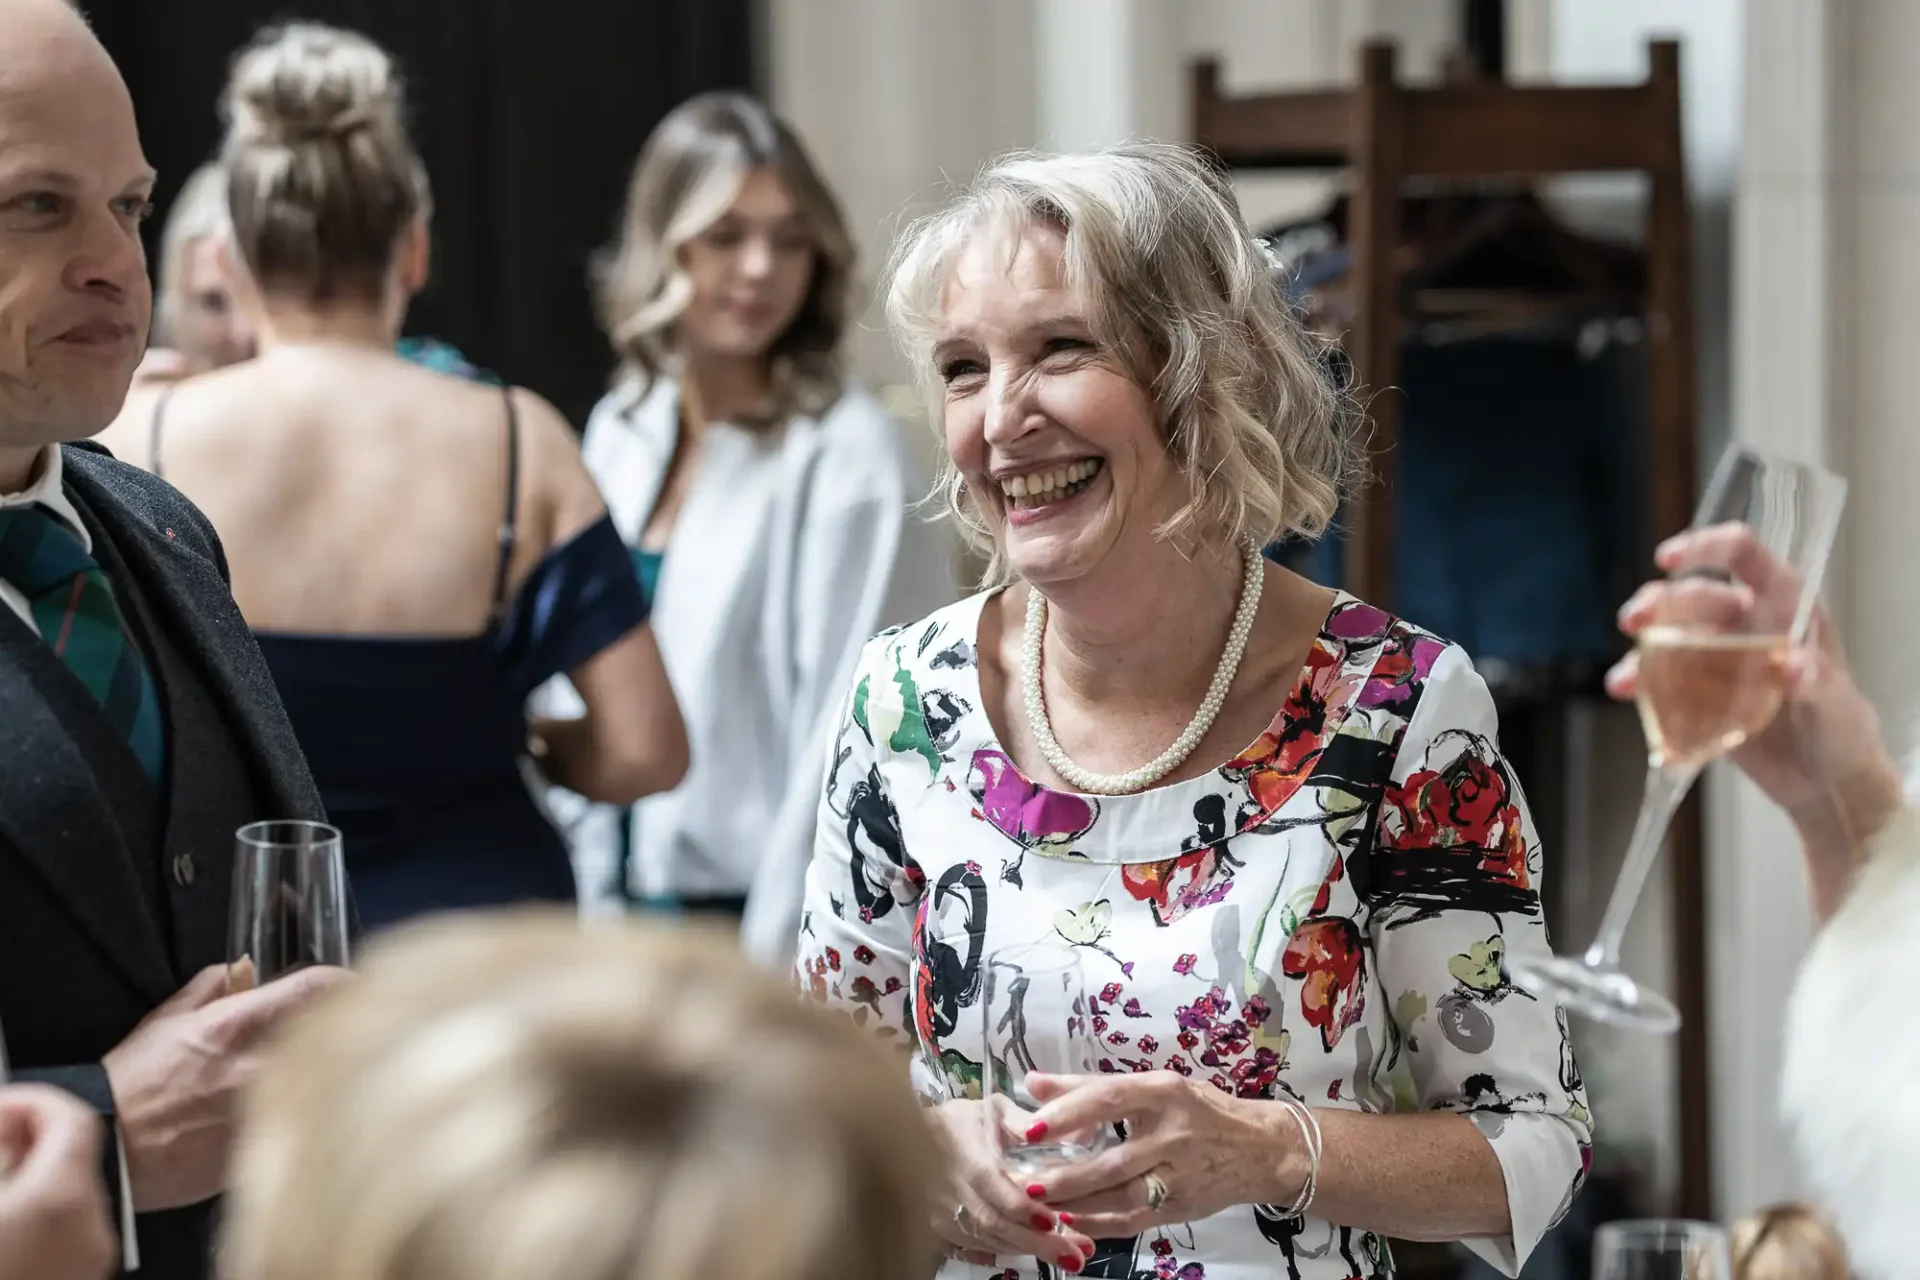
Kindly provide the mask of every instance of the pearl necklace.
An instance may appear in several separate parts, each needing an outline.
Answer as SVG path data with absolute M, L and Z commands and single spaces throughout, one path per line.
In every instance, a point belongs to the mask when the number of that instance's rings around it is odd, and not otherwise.
M 1180 766 L 1191 754 L 1216 720 L 1242 659 L 1254 622 L 1264 582 L 1263 558 L 1258 544 L 1249 538 L 1244 544 L 1244 583 L 1230 634 L 1206 695 L 1191 721 L 1168 748 L 1148 764 L 1122 774 L 1102 774 L 1082 769 L 1067 756 L 1052 732 L 1042 689 L 1042 645 L 1048 608 L 1044 594 L 1029 587 L 1022 656 L 1023 691 L 1029 729 L 1045 760 L 1057 774 L 1081 792 L 1099 795 L 1122 795 L 1144 790 Z

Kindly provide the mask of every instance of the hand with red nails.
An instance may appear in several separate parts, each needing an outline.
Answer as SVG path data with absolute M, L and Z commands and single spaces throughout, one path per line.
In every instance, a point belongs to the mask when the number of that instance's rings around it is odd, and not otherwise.
M 1067 1272 L 1078 1272 L 1095 1250 L 1092 1236 L 1075 1227 L 1074 1215 L 1058 1213 L 1030 1192 L 1032 1184 L 1017 1179 L 1001 1164 L 999 1148 L 987 1138 L 985 1103 L 957 1099 L 934 1107 L 929 1116 L 945 1150 L 952 1191 L 946 1206 L 935 1211 L 933 1228 L 959 1259 L 978 1265 L 992 1265 L 996 1258 L 1031 1256 Z
M 1096 1238 L 1130 1237 L 1156 1226 L 1203 1219 L 1232 1206 L 1253 1202 L 1289 1203 L 1304 1184 L 1309 1167 L 1299 1131 L 1283 1108 L 1268 1101 L 1238 1099 L 1203 1081 L 1194 1081 L 1168 1070 L 1135 1074 L 1080 1076 L 1033 1074 L 1026 1079 L 1034 1098 L 1043 1103 L 1035 1125 L 1058 1133 L 1125 1121 L 1127 1139 L 1084 1161 L 1049 1171 L 1039 1179 L 1046 1203 L 1070 1215 L 1078 1229 Z M 1157 1207 L 1150 1203 L 1148 1174 L 1158 1176 L 1167 1196 Z
M 1816 608 L 1804 643 L 1785 659 L 1786 702 L 1770 726 L 1727 757 L 1795 820 L 1806 842 L 1817 914 L 1824 917 L 1842 898 L 1861 844 L 1881 827 L 1902 802 L 1899 774 L 1885 748 L 1878 714 L 1856 684 L 1836 630 L 1824 608 Z M 1685 532 L 1661 544 L 1654 558 L 1670 578 L 1643 585 L 1619 612 L 1620 627 L 1629 637 L 1680 612 L 1691 623 L 1706 619 L 1748 630 L 1787 629 L 1798 606 L 1802 583 L 1783 563 L 1769 554 L 1743 525 L 1729 524 Z M 1607 687 L 1616 698 L 1632 698 L 1637 690 L 1638 662 L 1631 654 L 1609 673 Z M 1701 572 L 1724 570 L 1729 582 Z

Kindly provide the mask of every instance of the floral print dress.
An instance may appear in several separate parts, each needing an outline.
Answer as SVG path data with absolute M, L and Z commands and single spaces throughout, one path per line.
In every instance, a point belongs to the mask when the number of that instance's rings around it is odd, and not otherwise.
M 1540 850 L 1519 788 L 1497 748 L 1494 706 L 1463 651 L 1345 595 L 1336 600 L 1295 687 L 1265 733 L 1232 761 L 1204 776 L 1117 798 L 1073 795 L 1027 781 L 998 742 L 981 704 L 974 648 L 983 595 L 874 639 L 865 650 L 826 779 L 797 963 L 803 988 L 914 1051 L 915 1081 L 929 1098 L 980 1096 L 983 953 L 991 946 L 1044 939 L 1080 948 L 1096 1001 L 1102 1072 L 1174 1071 L 1245 1099 L 1292 1095 L 1312 1106 L 1373 1112 L 1447 1110 L 1466 1116 L 1491 1143 L 1504 1173 L 1513 1235 L 1467 1243 L 1509 1276 L 1572 1201 L 1590 1160 L 1591 1120 L 1561 1011 L 1506 982 L 1505 957 L 1548 949 L 1539 896 Z M 1231 1280 L 1392 1275 L 1386 1243 L 1361 1230 L 1283 1217 L 1284 1206 L 1243 1205 L 1126 1240 L 1104 1241 L 1082 1274 L 1131 1280 Z M 943 1279 L 1056 1277 L 1050 1261 L 1008 1257 L 987 1268 L 949 1260 Z

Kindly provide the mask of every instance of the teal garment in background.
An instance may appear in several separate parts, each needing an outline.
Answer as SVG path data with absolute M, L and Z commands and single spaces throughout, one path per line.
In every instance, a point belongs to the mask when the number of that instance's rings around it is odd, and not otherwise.
M 422 337 L 400 338 L 396 350 L 402 358 L 443 373 L 491 385 L 502 385 L 501 379 L 492 373 L 469 362 L 458 349 L 437 339 Z
M 663 552 L 642 550 L 635 548 L 632 553 L 635 569 L 641 583 L 644 597 L 648 601 L 650 609 L 656 596 L 658 580 L 663 560 Z

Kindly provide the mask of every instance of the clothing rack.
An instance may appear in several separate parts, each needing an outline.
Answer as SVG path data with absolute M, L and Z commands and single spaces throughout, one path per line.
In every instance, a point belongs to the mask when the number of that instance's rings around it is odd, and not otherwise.
M 1191 68 L 1192 138 L 1231 170 L 1345 170 L 1350 177 L 1348 242 L 1355 316 L 1344 343 L 1357 386 L 1371 391 L 1372 449 L 1370 476 L 1348 507 L 1345 582 L 1357 595 L 1390 609 L 1393 603 L 1393 491 L 1400 410 L 1395 388 L 1404 318 L 1395 261 L 1403 187 L 1410 180 L 1532 179 L 1571 173 L 1638 171 L 1649 175 L 1646 299 L 1648 402 L 1644 448 L 1649 484 L 1646 507 L 1654 540 L 1683 530 L 1690 521 L 1696 492 L 1696 365 L 1690 229 L 1681 122 L 1679 43 L 1658 39 L 1649 43 L 1649 75 L 1641 84 L 1586 87 L 1515 86 L 1496 81 L 1409 88 L 1397 82 L 1395 46 L 1389 41 L 1370 41 L 1360 50 L 1358 83 L 1353 88 L 1230 96 L 1221 91 L 1219 61 L 1200 59 Z M 1702 820 L 1697 789 L 1675 818 L 1668 853 L 1673 876 L 1674 996 L 1684 1019 L 1678 1038 L 1680 1187 L 1678 1213 L 1704 1218 L 1712 1214 L 1708 1012 Z

